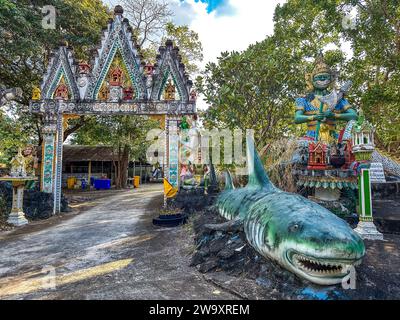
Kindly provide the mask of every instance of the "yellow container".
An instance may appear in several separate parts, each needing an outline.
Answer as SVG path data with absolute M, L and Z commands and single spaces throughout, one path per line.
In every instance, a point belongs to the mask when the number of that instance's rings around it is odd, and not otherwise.
M 139 188 L 140 180 L 140 176 L 134 176 L 134 188 Z
M 67 180 L 67 188 L 70 189 L 74 189 L 76 182 L 76 178 L 74 177 L 69 177 Z

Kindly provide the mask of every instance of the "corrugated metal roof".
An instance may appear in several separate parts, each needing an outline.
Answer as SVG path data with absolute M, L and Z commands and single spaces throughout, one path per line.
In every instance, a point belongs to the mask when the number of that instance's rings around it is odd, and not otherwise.
M 113 159 L 117 160 L 117 155 L 113 155 L 113 148 L 108 146 L 92 146 L 70 145 L 63 145 L 63 162 L 74 161 L 113 161 Z
M 93 146 L 71 145 L 63 145 L 63 162 L 82 161 L 113 161 L 113 148 L 108 146 Z M 38 155 L 40 161 L 42 156 L 41 151 L 41 146 L 38 149 Z M 115 160 L 117 160 L 117 155 L 115 155 Z

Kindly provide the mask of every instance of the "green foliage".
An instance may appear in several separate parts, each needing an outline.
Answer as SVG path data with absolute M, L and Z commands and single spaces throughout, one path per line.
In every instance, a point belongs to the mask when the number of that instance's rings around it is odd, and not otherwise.
M 203 47 L 198 34 L 187 26 L 177 26 L 170 22 L 166 25 L 165 34 L 162 38 L 160 43 L 154 43 L 143 49 L 141 51 L 145 60 L 152 63 L 156 63 L 156 58 L 159 46 L 164 45 L 166 40 L 169 39 L 173 41 L 175 46 L 179 47 L 179 53 L 182 57 L 182 61 L 185 65 L 186 71 L 189 75 L 196 75 L 200 71 L 199 67 L 199 63 L 203 61 Z
M 159 126 L 159 122 L 139 116 L 97 116 L 89 119 L 87 123 L 73 136 L 72 141 L 73 144 L 87 145 L 105 145 L 113 147 L 115 151 L 116 159 L 117 160 L 119 150 L 127 147 L 129 151 L 129 156 L 130 160 L 146 160 L 146 151 L 149 145 L 146 140 L 146 136 L 148 131 Z
M 20 87 L 24 93 L 22 103 L 27 105 L 32 93 L 32 88 L 38 85 L 44 73 L 52 49 L 56 49 L 61 41 L 67 41 L 69 45 L 73 47 L 77 58 L 81 59 L 86 57 L 89 50 L 100 41 L 101 28 L 105 26 L 109 15 L 101 0 L 84 0 L 80 1 L 70 0 L 56 0 L 36 1 L 20 0 L 17 5 L 13 0 L 0 0 L 0 85 L 7 87 Z M 43 14 L 40 9 L 46 5 L 53 5 L 56 9 L 56 30 L 44 29 L 42 25 Z
M 179 47 L 180 51 L 179 52 L 182 56 L 182 61 L 186 67 L 186 71 L 190 74 L 194 74 L 199 72 L 198 63 L 203 61 L 203 49 L 198 33 L 192 30 L 187 26 L 177 26 L 170 22 L 166 26 L 166 35 L 164 40 L 169 39 L 173 41 L 175 46 Z
M 28 130 L 26 123 L 22 122 L 11 117 L 4 113 L 0 111 L 0 164 L 8 164 L 12 157 L 14 157 L 17 151 L 18 151 L 18 147 L 22 147 L 28 143 L 28 138 L 26 134 L 26 130 Z
M 305 73 L 311 71 L 311 63 L 320 50 L 324 51 L 327 62 L 340 72 L 338 81 L 352 80 L 354 84 L 348 98 L 355 107 L 363 109 L 367 117 L 377 128 L 377 140 L 381 146 L 392 152 L 400 152 L 400 73 L 399 69 L 400 55 L 400 4 L 397 0 L 381 1 L 334 0 L 321 1 L 308 0 L 289 0 L 285 4 L 277 6 L 274 16 L 274 34 L 242 52 L 223 53 L 216 63 L 208 63 L 205 71 L 197 81 L 197 86 L 212 107 L 205 113 L 205 122 L 208 127 L 247 128 L 256 129 L 256 141 L 263 145 L 282 136 L 298 135 L 299 127 L 292 124 L 294 98 L 305 93 L 306 84 L 304 78 Z M 357 8 L 354 25 L 349 27 L 344 24 L 344 17 Z M 348 46 L 352 49 L 354 55 L 349 56 Z
M 251 46 L 245 51 L 241 53 L 237 52 L 223 53 L 217 63 L 208 63 L 202 76 L 197 78 L 196 85 L 200 92 L 204 93 L 206 101 L 212 106 L 205 114 L 205 127 L 215 127 L 232 129 L 255 129 L 256 144 L 263 144 L 272 139 L 288 135 L 296 129 L 292 124 L 291 116 L 294 111 L 294 98 L 304 89 L 303 78 L 294 76 L 294 74 L 304 74 L 304 65 L 300 63 L 300 57 L 293 56 L 291 49 L 280 50 L 276 39 L 271 37 L 262 42 Z
M 70 0 L 22 1 L 0 0 L 0 87 L 12 88 L 17 87 L 22 88 L 23 96 L 19 103 L 0 106 L 0 152 L 3 159 L 9 159 L 19 146 L 27 142 L 40 144 L 41 138 L 41 118 L 37 116 L 23 113 L 31 97 L 33 87 L 38 86 L 45 72 L 51 51 L 59 46 L 61 41 L 67 41 L 69 45 L 74 47 L 76 59 L 86 58 L 88 51 L 100 42 L 101 29 L 107 22 L 109 15 L 101 0 L 84 0 L 80 1 Z M 40 9 L 46 5 L 53 5 L 56 9 L 56 30 L 45 30 L 42 26 L 43 15 Z M 9 117 L 10 112 L 14 117 Z

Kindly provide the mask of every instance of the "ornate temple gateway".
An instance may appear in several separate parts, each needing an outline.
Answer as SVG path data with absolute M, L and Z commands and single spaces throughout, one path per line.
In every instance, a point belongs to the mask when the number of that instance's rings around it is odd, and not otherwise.
M 114 19 L 110 19 L 107 28 L 103 30 L 101 44 L 92 55 L 90 63 L 84 62 L 77 63 L 74 58 L 73 50 L 64 44 L 54 51 L 40 89 L 35 87 L 29 109 L 30 113 L 41 114 L 44 120 L 43 135 L 43 162 L 41 178 L 41 188 L 45 192 L 54 194 L 54 213 L 60 212 L 61 193 L 63 132 L 65 123 L 71 118 L 77 115 L 144 115 L 154 117 L 165 122 L 166 142 L 166 160 L 164 164 L 165 175 L 173 187 L 177 187 L 178 181 L 176 174 L 178 170 L 176 161 L 170 159 L 175 153 L 170 151 L 179 148 L 177 139 L 171 139 L 171 130 L 175 132 L 183 116 L 191 117 L 196 115 L 196 94 L 191 90 L 192 82 L 188 77 L 178 48 L 174 47 L 172 41 L 166 41 L 165 46 L 160 46 L 155 65 L 146 64 L 139 53 L 140 48 L 136 43 L 128 19 L 124 18 L 122 6 L 115 6 Z

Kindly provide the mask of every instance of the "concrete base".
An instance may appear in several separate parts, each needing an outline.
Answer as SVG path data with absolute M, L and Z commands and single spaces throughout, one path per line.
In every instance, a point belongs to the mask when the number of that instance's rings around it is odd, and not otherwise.
M 379 232 L 373 222 L 370 222 L 360 221 L 357 227 L 357 228 L 353 230 L 358 233 L 361 237 L 362 239 L 371 240 L 383 240 L 383 234 Z
M 339 189 L 323 188 L 315 188 L 315 198 L 320 200 L 327 201 L 338 201 L 340 197 L 340 191 Z
M 12 212 L 9 216 L 7 223 L 17 226 L 21 226 L 27 224 L 28 224 L 28 220 L 25 218 L 25 214 L 22 212 Z

